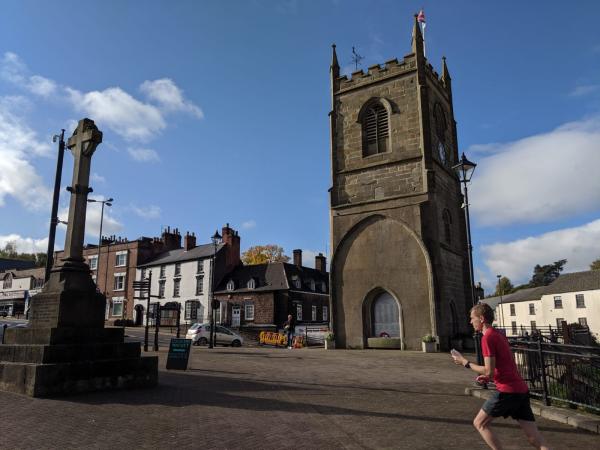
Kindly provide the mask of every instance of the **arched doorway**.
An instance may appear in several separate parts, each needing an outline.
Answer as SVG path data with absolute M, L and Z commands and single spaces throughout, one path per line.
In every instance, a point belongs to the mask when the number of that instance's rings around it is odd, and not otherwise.
M 390 293 L 383 291 L 374 298 L 372 305 L 371 324 L 372 337 L 386 336 L 391 337 L 401 337 L 400 326 L 400 313 L 397 301 L 394 298 Z
M 135 320 L 134 322 L 135 326 L 142 326 L 143 324 L 144 309 L 143 305 L 139 304 L 137 304 L 134 309 L 135 311 Z

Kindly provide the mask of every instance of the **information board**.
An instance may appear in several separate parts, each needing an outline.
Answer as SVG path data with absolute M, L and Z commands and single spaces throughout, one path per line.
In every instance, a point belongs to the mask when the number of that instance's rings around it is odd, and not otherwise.
M 187 370 L 192 340 L 186 339 L 172 338 L 170 341 L 169 349 L 166 366 L 166 370 Z

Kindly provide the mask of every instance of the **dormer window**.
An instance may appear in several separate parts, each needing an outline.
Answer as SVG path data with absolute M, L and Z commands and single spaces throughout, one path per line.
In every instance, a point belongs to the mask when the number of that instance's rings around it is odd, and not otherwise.
M 299 277 L 297 276 L 293 276 L 292 278 L 292 282 L 293 286 L 297 289 L 300 289 L 301 287 L 301 281 Z
M 256 282 L 254 278 L 251 278 L 247 283 L 247 288 L 250 289 L 255 289 L 256 287 Z
M 320 286 L 321 292 L 325 293 L 327 291 L 327 287 L 326 282 L 322 281 L 320 284 Z
M 236 290 L 235 289 L 235 283 L 233 279 L 230 279 L 227 284 L 226 287 L 227 290 L 230 291 Z
M 316 289 L 316 285 L 314 280 L 312 279 L 310 279 L 308 284 L 309 284 L 310 289 L 311 291 L 315 291 Z

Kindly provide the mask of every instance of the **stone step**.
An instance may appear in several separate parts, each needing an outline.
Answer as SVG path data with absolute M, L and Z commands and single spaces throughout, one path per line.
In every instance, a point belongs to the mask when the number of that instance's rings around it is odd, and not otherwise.
M 73 327 L 51 328 L 10 328 L 6 329 L 4 344 L 69 344 L 74 342 L 81 343 L 121 343 L 124 339 L 124 330 L 120 327 L 94 328 L 77 328 Z
M 28 363 L 63 363 L 77 361 L 89 361 L 140 357 L 141 351 L 141 344 L 138 342 L 132 342 L 122 343 L 103 343 L 81 344 L 53 345 L 23 344 L 10 344 L 0 345 L 0 361 Z
M 39 364 L 8 362 L 0 362 L 0 390 L 24 394 L 35 397 L 62 396 L 99 390 L 155 387 L 158 381 L 158 357 L 154 356 L 147 357 L 75 362 L 71 363 L 47 364 Z

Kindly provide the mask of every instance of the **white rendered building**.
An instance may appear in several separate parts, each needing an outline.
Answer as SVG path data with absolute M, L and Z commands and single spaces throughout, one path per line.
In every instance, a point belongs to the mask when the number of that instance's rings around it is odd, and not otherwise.
M 155 304 L 165 305 L 174 302 L 179 304 L 181 308 L 181 323 L 208 322 L 210 315 L 210 299 L 212 291 L 213 273 L 213 255 L 215 263 L 214 284 L 218 284 L 224 275 L 240 264 L 239 248 L 240 238 L 236 231 L 227 226 L 222 228 L 223 242 L 215 245 L 211 243 L 196 246 L 196 237 L 192 234 L 185 234 L 183 248 L 172 250 L 161 254 L 146 263 L 139 266 L 136 271 L 136 281 L 151 279 L 150 294 L 150 324 L 153 324 Z M 134 317 L 134 322 L 140 326 L 146 323 L 147 300 L 140 299 L 141 293 L 135 290 Z M 216 311 L 216 320 L 219 321 L 219 307 Z
M 507 335 L 520 335 L 524 329 L 529 332 L 533 329 L 543 327 L 560 328 L 563 320 L 569 324 L 576 323 L 589 327 L 591 333 L 600 336 L 600 270 L 564 274 L 548 286 L 521 290 L 503 297 L 500 303 L 500 297 L 487 298 L 482 301 L 492 305 L 497 304 L 495 325 L 507 328 Z

